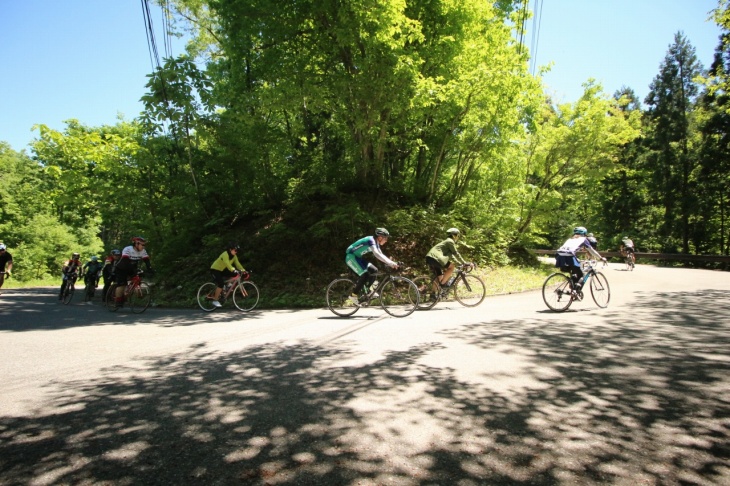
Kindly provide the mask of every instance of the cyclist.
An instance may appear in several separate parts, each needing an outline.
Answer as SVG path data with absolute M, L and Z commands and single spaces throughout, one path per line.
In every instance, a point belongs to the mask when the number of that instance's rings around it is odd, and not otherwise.
M 237 271 L 244 272 L 246 271 L 238 259 L 238 253 L 240 250 L 240 245 L 234 242 L 229 242 L 225 250 L 213 263 L 210 268 L 216 287 L 214 295 L 214 300 L 210 303 L 216 307 L 221 307 L 219 298 L 226 280 L 236 275 Z
M 345 264 L 359 276 L 350 299 L 354 304 L 359 305 L 361 299 L 358 297 L 361 291 L 367 291 L 377 278 L 378 270 L 376 266 L 364 260 L 363 257 L 371 252 L 376 258 L 392 268 L 397 269 L 399 265 L 387 257 L 381 250 L 381 246 L 386 244 L 390 236 L 388 230 L 384 228 L 377 228 L 373 236 L 367 236 L 357 240 L 348 247 L 346 251 Z M 364 296 L 361 300 L 365 300 Z
M 124 301 L 124 292 L 128 280 L 136 274 L 139 262 L 142 261 L 146 264 L 147 271 L 151 276 L 154 272 L 150 263 L 150 258 L 146 251 L 146 239 L 140 236 L 132 237 L 132 245 L 126 247 L 122 250 L 121 257 L 116 265 L 115 272 L 115 280 L 116 284 L 115 295 L 115 306 L 120 308 Z
M 85 285 L 92 283 L 96 289 L 103 265 L 102 262 L 100 262 L 98 257 L 94 255 L 90 257 L 90 260 L 83 265 L 82 270 L 82 276 L 84 277 L 84 281 Z
M 5 277 L 10 277 L 13 265 L 12 255 L 7 251 L 7 247 L 4 243 L 0 243 L 0 272 L 5 272 L 0 274 L 0 289 L 4 283 Z
M 633 264 L 635 264 L 635 247 L 633 241 L 627 236 L 622 237 L 622 243 L 620 247 L 620 251 L 623 256 L 631 255 L 630 256 Z
M 62 279 L 62 283 L 60 289 L 59 297 L 59 301 L 62 301 L 65 290 L 72 275 L 78 275 L 82 267 L 79 253 L 73 253 L 71 259 L 66 261 L 63 266 L 62 271 L 63 275 Z
M 447 287 L 450 279 L 455 269 L 454 260 L 458 263 L 463 264 L 467 264 L 456 248 L 456 243 L 460 237 L 460 231 L 456 228 L 451 228 L 446 231 L 448 237 L 431 248 L 426 257 L 426 262 L 435 277 L 438 277 L 441 287 Z M 433 289 L 435 292 L 439 289 Z
M 556 259 L 556 267 L 560 267 L 560 271 L 570 272 L 574 285 L 574 292 L 581 292 L 582 280 L 584 274 L 581 268 L 580 263 L 576 256 L 577 251 L 584 249 L 598 260 L 606 261 L 592 246 L 587 237 L 587 231 L 585 227 L 580 226 L 574 228 L 572 237 L 570 238 L 558 249 Z
M 593 233 L 588 233 L 587 235 L 587 239 L 591 245 L 595 250 L 597 250 L 598 244 L 598 242 L 596 238 L 594 237 Z
M 106 295 L 109 288 L 114 280 L 115 270 L 116 265 L 121 257 L 121 251 L 117 249 L 113 249 L 110 255 L 105 259 L 104 264 L 102 270 L 102 275 L 104 283 L 102 291 L 102 297 L 106 303 Z

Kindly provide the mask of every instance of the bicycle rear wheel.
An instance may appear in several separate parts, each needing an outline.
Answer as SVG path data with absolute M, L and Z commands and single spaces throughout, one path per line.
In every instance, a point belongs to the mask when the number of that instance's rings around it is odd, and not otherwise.
M 413 279 L 413 281 L 419 292 L 419 299 L 418 310 L 428 310 L 433 308 L 440 300 L 440 291 L 434 291 L 433 287 L 435 278 L 430 276 L 420 276 Z M 436 281 L 437 289 L 439 284 Z
M 232 298 L 234 305 L 241 311 L 250 311 L 255 308 L 259 300 L 259 291 L 257 286 L 253 282 L 247 281 L 241 281 L 235 288 L 233 291 Z
M 326 299 L 329 310 L 340 317 L 348 317 L 356 313 L 359 307 L 351 301 L 350 296 L 354 292 L 355 283 L 349 279 L 342 278 L 332 281 L 328 286 L 326 292 Z
M 567 310 L 570 306 L 572 302 L 572 285 L 569 277 L 561 273 L 554 273 L 547 278 L 543 286 L 542 293 L 543 299 L 546 304 L 551 310 L 559 312 Z
M 212 282 L 207 282 L 200 287 L 197 294 L 197 301 L 201 309 L 207 312 L 211 312 L 217 308 L 212 304 L 214 293 L 216 288 L 216 284 Z
M 602 308 L 606 308 L 610 300 L 610 288 L 606 278 L 601 272 L 595 272 L 590 280 L 590 286 L 591 294 L 595 303 Z
M 406 317 L 415 311 L 419 304 L 420 297 L 418 289 L 415 283 L 405 277 L 393 276 L 389 281 L 384 284 L 380 291 L 380 297 L 381 305 L 386 312 L 395 317 Z
M 68 305 L 71 301 L 73 297 L 75 290 L 75 286 L 71 283 L 69 283 L 66 288 L 64 293 L 63 300 L 63 304 Z
M 129 305 L 133 313 L 142 313 L 148 308 L 151 302 L 151 291 L 149 285 L 145 282 L 141 282 L 137 287 L 133 289 L 128 298 Z
M 486 288 L 482 279 L 475 275 L 466 274 L 455 282 L 455 297 L 458 302 L 467 307 L 474 307 L 482 303 L 486 295 Z

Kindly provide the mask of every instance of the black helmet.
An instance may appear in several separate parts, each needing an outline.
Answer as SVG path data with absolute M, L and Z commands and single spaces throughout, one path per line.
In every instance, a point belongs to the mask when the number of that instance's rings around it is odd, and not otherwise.
M 376 228 L 375 233 L 376 236 L 388 237 L 391 235 L 390 234 L 387 229 L 383 228 Z
M 233 250 L 240 251 L 240 245 L 236 242 L 235 242 L 232 241 L 227 244 L 227 249 L 229 250 Z
M 118 249 L 113 249 L 111 252 L 111 254 L 115 256 L 120 255 L 121 255 L 121 251 Z

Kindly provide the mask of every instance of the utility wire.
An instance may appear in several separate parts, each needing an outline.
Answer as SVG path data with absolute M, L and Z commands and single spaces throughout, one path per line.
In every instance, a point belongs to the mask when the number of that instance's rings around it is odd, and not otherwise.
M 535 14 L 533 20 L 533 27 L 531 47 L 531 74 L 534 76 L 536 70 L 540 28 L 541 26 L 542 11 L 544 4 L 544 0 L 535 0 Z

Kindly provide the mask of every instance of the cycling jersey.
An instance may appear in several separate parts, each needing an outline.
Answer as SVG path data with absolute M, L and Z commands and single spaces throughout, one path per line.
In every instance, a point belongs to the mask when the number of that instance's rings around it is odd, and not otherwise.
M 346 251 L 346 255 L 353 255 L 360 260 L 366 254 L 371 253 L 379 260 L 387 264 L 387 265 L 395 267 L 397 264 L 382 253 L 380 246 L 377 242 L 376 238 L 372 236 L 368 236 L 358 240 L 349 246 Z
M 442 267 L 446 267 L 448 265 L 452 258 L 462 265 L 466 262 L 456 249 L 455 241 L 451 238 L 448 238 L 432 247 L 427 256 L 437 261 Z
M 215 270 L 219 271 L 228 270 L 232 272 L 236 269 L 241 271 L 245 271 L 244 267 L 242 266 L 237 257 L 237 255 L 233 255 L 227 251 L 224 251 L 214 262 L 211 266 L 211 270 Z
M 66 274 L 70 274 L 78 272 L 81 268 L 82 265 L 80 260 L 74 260 L 72 259 L 65 262 L 63 268 L 63 273 Z

